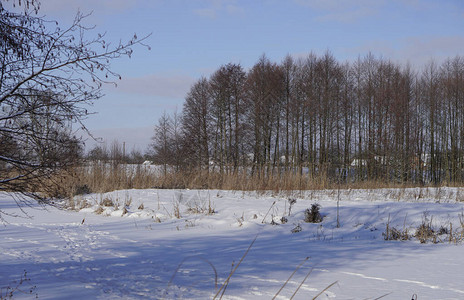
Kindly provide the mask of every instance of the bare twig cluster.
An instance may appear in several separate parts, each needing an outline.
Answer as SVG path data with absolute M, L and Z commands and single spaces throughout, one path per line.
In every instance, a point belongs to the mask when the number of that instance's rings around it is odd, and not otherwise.
M 62 29 L 58 23 L 36 15 L 40 6 L 39 1 L 12 1 L 25 7 L 21 12 L 9 12 L 0 2 L 0 68 L 0 190 L 21 192 L 41 199 L 44 193 L 51 193 L 59 183 L 54 180 L 54 175 L 78 164 L 82 151 L 82 141 L 74 135 L 73 127 L 86 130 L 83 120 L 89 113 L 86 106 L 102 96 L 101 89 L 102 85 L 120 79 L 120 75 L 111 70 L 111 61 L 120 57 L 132 55 L 134 45 L 142 43 L 144 38 L 140 39 L 135 34 L 128 42 L 111 45 L 104 38 L 104 34 L 88 37 L 93 28 L 83 24 L 88 15 L 78 12 L 70 26 Z

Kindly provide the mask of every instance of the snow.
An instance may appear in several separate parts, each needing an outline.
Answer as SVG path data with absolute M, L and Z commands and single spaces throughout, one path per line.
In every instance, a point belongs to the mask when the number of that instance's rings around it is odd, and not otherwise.
M 411 299 L 415 293 L 418 299 L 464 299 L 463 272 L 464 258 L 462 240 L 464 205 L 464 188 L 415 188 L 411 189 L 347 190 L 308 191 L 285 194 L 213 190 L 128 190 L 74 197 L 75 209 L 24 207 L 28 217 L 19 210 L 11 194 L 0 193 L 0 208 L 6 223 L 0 226 L 0 278 L 1 296 L 5 296 L 6 286 L 15 287 L 26 270 L 29 280 L 18 287 L 27 292 L 34 287 L 32 294 L 15 291 L 15 299 L 68 299 L 212 299 L 233 268 L 240 264 L 231 278 L 222 299 L 272 299 L 296 269 L 294 274 L 275 299 L 289 299 L 310 272 L 293 299 L 311 299 L 322 292 L 318 299 L 397 299 Z M 431 223 L 434 229 L 451 228 L 454 240 L 450 243 L 446 234 L 437 237 L 437 242 L 420 243 L 415 237 L 405 241 L 383 239 L 387 226 L 413 234 L 423 222 Z M 304 223 L 304 211 L 315 203 L 319 204 L 324 218 L 320 224 Z M 114 206 L 101 206 L 100 214 L 94 213 L 105 199 L 110 200 Z M 296 199 L 288 217 L 289 199 Z M 339 202 L 339 227 L 337 227 L 337 202 Z M 244 259 L 239 262 L 255 238 L 254 242 Z M 282 224 L 282 216 L 286 216 L 289 222 Z M 301 232 L 291 233 L 299 225 Z M 328 290 L 322 291 L 335 282 Z

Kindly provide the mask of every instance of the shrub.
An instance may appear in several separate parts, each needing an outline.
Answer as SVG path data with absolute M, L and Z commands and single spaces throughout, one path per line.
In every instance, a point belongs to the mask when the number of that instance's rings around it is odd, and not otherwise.
M 304 212 L 305 217 L 304 221 L 307 223 L 320 223 L 323 219 L 322 215 L 320 213 L 320 205 L 318 204 L 312 204 L 310 210 L 309 208 L 305 210 L 305 214 Z
M 19 281 L 15 281 L 11 283 L 6 287 L 4 287 L 0 288 L 0 300 L 7 299 L 12 299 L 16 294 L 17 296 L 18 292 L 21 294 L 26 294 L 32 295 L 35 291 L 37 287 L 36 286 L 32 286 L 28 287 L 24 286 L 25 283 L 30 283 L 31 279 L 27 277 L 27 273 L 24 269 L 24 273 L 21 277 Z M 34 297 L 38 298 L 38 294 L 36 292 Z
M 102 200 L 101 203 L 102 206 L 109 207 L 115 206 L 114 202 L 110 199 L 108 198 L 106 198 Z
M 423 222 L 417 229 L 415 235 L 416 238 L 422 243 L 427 243 L 427 241 L 431 238 L 433 238 L 435 241 L 435 232 L 429 223 Z
M 288 216 L 292 215 L 291 214 L 292 206 L 297 202 L 295 198 L 289 198 L 288 201 L 289 203 L 289 207 Z
M 298 225 L 292 229 L 291 232 L 293 233 L 297 233 L 302 231 L 302 226 L 301 228 L 300 224 L 296 224 Z
M 385 240 L 403 240 L 401 241 L 409 240 L 410 237 L 408 233 L 407 229 L 405 229 L 402 231 L 399 230 L 394 227 L 389 227 L 387 223 L 387 227 L 386 232 L 382 233 L 383 236 Z
M 125 206 L 123 209 L 122 215 L 124 215 L 128 213 L 129 212 Z
M 98 207 L 95 211 L 95 213 L 99 215 L 103 213 L 104 211 L 103 207 L 102 206 L 98 206 Z
M 89 194 L 91 193 L 91 189 L 90 188 L 87 184 L 82 184 L 84 185 L 78 185 L 75 187 L 74 196 L 76 195 L 80 195 Z

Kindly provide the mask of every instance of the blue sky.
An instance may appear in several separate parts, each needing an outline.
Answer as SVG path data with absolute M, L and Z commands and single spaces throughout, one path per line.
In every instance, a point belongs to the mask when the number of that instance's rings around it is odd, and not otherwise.
M 421 0 L 215 0 L 42 0 L 42 14 L 63 24 L 70 22 L 78 9 L 84 12 L 94 11 L 86 23 L 90 25 L 96 25 L 96 32 L 107 32 L 108 41 L 128 40 L 135 32 L 140 36 L 153 33 L 147 42 L 151 47 L 150 51 L 142 47 L 137 47 L 131 59 L 125 58 L 113 62 L 113 69 L 122 75 L 123 79 L 116 88 L 109 86 L 104 89 L 106 95 L 91 108 L 96 114 L 89 117 L 85 123 L 95 136 L 104 138 L 109 144 L 115 139 L 125 143 L 130 150 L 134 147 L 144 151 L 150 142 L 153 128 L 162 112 L 181 111 L 184 97 L 193 82 L 202 76 L 208 76 L 222 65 L 230 62 L 239 63 L 246 69 L 250 68 L 264 52 L 272 61 L 279 62 L 288 54 L 297 57 L 303 57 L 312 51 L 319 55 L 329 49 L 339 61 L 351 61 L 370 52 L 403 64 L 408 62 L 414 66 L 420 66 L 433 59 L 440 61 L 447 57 L 464 54 L 464 0 L 425 1 Z M 89 140 L 87 148 L 95 144 Z

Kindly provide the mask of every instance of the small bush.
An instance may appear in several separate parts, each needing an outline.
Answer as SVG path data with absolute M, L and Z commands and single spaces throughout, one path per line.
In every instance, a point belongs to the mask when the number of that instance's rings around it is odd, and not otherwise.
M 293 233 L 297 233 L 302 231 L 302 228 L 299 224 L 290 231 Z
M 78 185 L 76 186 L 73 194 L 76 195 L 80 195 L 89 194 L 91 193 L 91 189 L 90 188 L 87 184 L 82 184 L 84 185 Z
M 87 200 L 83 199 L 82 199 L 78 202 L 79 204 L 79 210 L 85 209 L 86 208 L 90 208 L 92 206 Z
M 410 237 L 408 233 L 407 229 L 406 229 L 402 231 L 399 230 L 394 227 L 391 227 L 391 229 L 388 225 L 387 228 L 386 232 L 382 233 L 383 236 L 385 240 L 400 240 L 402 241 L 409 240 Z
M 179 202 L 175 202 L 174 204 L 173 202 L 173 213 L 176 218 L 179 219 L 181 218 L 180 209 L 180 204 Z
M 187 210 L 188 213 L 196 214 L 200 214 L 211 215 L 215 214 L 216 212 L 212 204 L 210 197 L 209 196 L 207 200 L 201 196 L 200 192 L 198 192 L 198 198 L 196 199 L 192 198 L 190 199 L 186 202 Z M 179 204 L 182 199 L 182 193 L 179 199 Z
M 289 198 L 288 200 L 289 204 L 289 207 L 288 216 L 292 215 L 291 214 L 292 207 L 295 203 L 296 205 L 297 200 L 294 198 Z
M 27 283 L 30 283 L 31 279 L 27 277 L 27 273 L 24 269 L 24 273 L 21 277 L 19 281 L 15 281 L 11 283 L 6 287 L 4 287 L 0 288 L 0 298 L 1 300 L 6 299 L 10 299 L 14 298 L 14 296 L 18 294 L 18 292 L 21 294 L 27 294 L 32 295 L 35 291 L 37 288 L 36 286 L 32 286 L 28 287 L 24 286 L 26 282 Z M 38 294 L 36 292 L 35 294 L 36 298 L 38 298 Z
M 131 198 L 127 198 L 124 203 L 125 208 L 126 207 L 130 207 L 130 206 L 132 203 L 132 198 L 130 197 Z
M 462 230 L 457 230 L 453 231 L 453 226 L 450 222 L 449 228 L 443 225 L 441 225 L 438 229 L 434 229 L 432 225 L 432 218 L 428 217 L 427 213 L 424 213 L 424 218 L 422 222 L 415 230 L 414 234 L 409 234 L 408 229 L 404 227 L 402 231 L 390 226 L 390 217 L 386 225 L 386 230 L 382 234 L 385 240 L 409 240 L 415 237 L 419 242 L 424 244 L 430 241 L 433 243 L 442 243 L 446 241 L 446 240 L 450 242 L 459 243 L 463 241 L 464 231 L 464 225 L 461 220 L 461 225 Z
M 279 223 L 275 221 L 273 215 L 271 218 L 271 223 L 269 224 L 274 225 L 279 225 Z
M 432 238 L 435 240 L 435 232 L 431 226 L 431 225 L 425 222 L 423 222 L 417 229 L 415 235 L 416 238 L 422 243 L 427 243 L 428 240 Z
M 102 200 L 100 204 L 103 206 L 107 207 L 111 207 L 115 206 L 114 202 L 110 199 L 108 198 L 106 198 Z
M 450 230 L 446 227 L 445 226 L 441 226 L 439 229 L 437 234 L 440 235 L 446 235 L 450 234 Z
M 312 204 L 310 210 L 309 208 L 305 210 L 305 214 L 304 212 L 305 217 L 304 221 L 307 223 L 318 223 L 322 222 L 323 218 L 321 214 L 320 213 L 320 205 L 318 204 Z
M 76 205 L 75 201 L 73 197 L 70 198 L 65 202 L 63 207 L 69 210 L 74 210 L 76 209 Z
M 103 207 L 101 206 L 99 206 L 95 211 L 95 213 L 99 215 L 103 213 L 104 211 Z
M 123 209 L 122 215 L 124 215 L 128 213 L 129 212 L 125 206 Z

